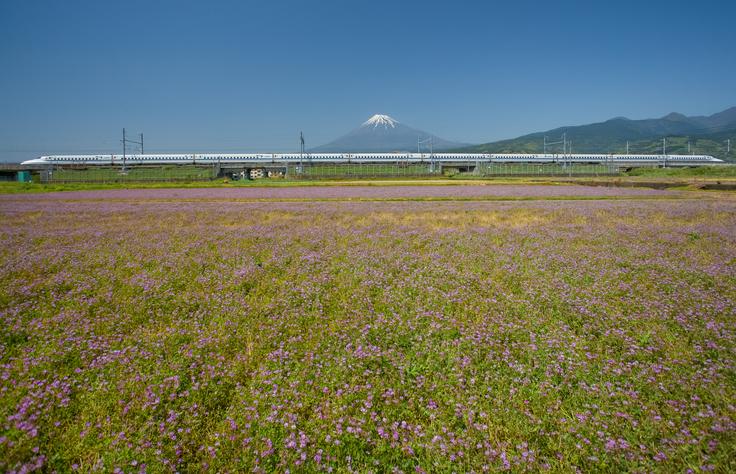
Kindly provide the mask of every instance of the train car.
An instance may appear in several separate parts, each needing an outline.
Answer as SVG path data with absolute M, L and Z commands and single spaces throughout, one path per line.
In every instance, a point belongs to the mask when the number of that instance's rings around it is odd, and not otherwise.
M 161 165 L 208 164 L 254 164 L 343 163 L 425 163 L 429 162 L 450 163 L 469 163 L 478 162 L 501 163 L 526 163 L 617 164 L 632 166 L 696 166 L 720 164 L 724 161 L 708 155 L 580 154 L 529 154 L 517 153 L 507 154 L 449 153 L 266 153 L 238 153 L 234 154 L 207 153 L 203 154 L 171 154 L 97 155 L 49 155 L 22 162 L 23 165 L 82 165 L 86 166 L 103 165 Z

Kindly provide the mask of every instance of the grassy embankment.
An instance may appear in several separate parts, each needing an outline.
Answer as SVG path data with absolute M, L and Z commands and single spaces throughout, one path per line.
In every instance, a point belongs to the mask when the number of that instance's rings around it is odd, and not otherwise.
M 730 183 L 736 182 L 736 165 L 694 168 L 638 168 L 616 176 L 579 177 L 557 176 L 512 176 L 481 177 L 466 175 L 431 177 L 420 177 L 402 176 L 377 178 L 373 177 L 359 177 L 298 180 L 286 179 L 266 179 L 250 181 L 232 181 L 225 179 L 217 179 L 206 181 L 149 181 L 96 183 L 92 182 L 60 183 L 45 184 L 35 183 L 0 182 L 0 194 L 109 189 L 172 188 L 196 188 L 223 187 L 227 188 L 256 187 L 328 186 L 358 185 L 363 186 L 410 185 L 447 185 L 528 184 L 563 184 L 571 182 L 589 182 L 618 184 L 622 185 L 646 182 L 667 183 L 673 186 L 687 186 L 713 182 Z

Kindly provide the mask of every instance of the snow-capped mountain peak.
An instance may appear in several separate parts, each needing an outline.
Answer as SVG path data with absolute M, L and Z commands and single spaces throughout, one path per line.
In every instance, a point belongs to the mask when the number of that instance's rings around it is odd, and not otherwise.
M 340 137 L 328 143 L 309 150 L 310 152 L 331 153 L 366 153 L 389 152 L 416 152 L 419 137 L 425 138 L 432 136 L 433 150 L 445 150 L 462 147 L 464 144 L 445 140 L 420 130 L 415 129 L 386 115 L 378 114 L 373 116 L 359 127 Z M 426 145 L 422 148 L 428 150 Z
M 372 126 L 375 128 L 382 124 L 386 128 L 390 127 L 394 129 L 399 122 L 387 115 L 375 114 L 370 119 L 363 123 L 363 126 Z

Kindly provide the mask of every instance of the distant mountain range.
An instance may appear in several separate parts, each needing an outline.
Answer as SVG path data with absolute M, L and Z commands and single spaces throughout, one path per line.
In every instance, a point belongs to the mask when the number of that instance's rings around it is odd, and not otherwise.
M 416 152 L 418 139 L 422 141 L 422 150 L 429 151 L 431 139 L 433 151 L 439 151 L 466 146 L 466 144 L 446 140 L 423 131 L 417 130 L 401 123 L 387 115 L 378 114 L 373 116 L 357 128 L 345 135 L 329 143 L 310 149 L 310 152 L 336 153 L 365 152 Z
M 422 151 L 428 151 L 431 139 L 434 151 L 480 152 L 487 153 L 540 153 L 544 151 L 544 136 L 548 139 L 547 152 L 558 153 L 562 151 L 561 145 L 553 142 L 559 142 L 564 132 L 573 152 L 625 153 L 628 145 L 630 153 L 662 153 L 662 138 L 667 138 L 667 154 L 695 153 L 712 155 L 722 159 L 734 160 L 736 152 L 726 153 L 726 140 L 731 139 L 732 146 L 736 147 L 736 106 L 709 116 L 687 116 L 674 112 L 660 118 L 653 119 L 633 120 L 623 117 L 617 117 L 603 122 L 584 125 L 559 127 L 548 131 L 533 133 L 514 138 L 477 145 L 468 145 L 443 139 L 426 132 L 418 130 L 401 123 L 387 115 L 377 114 L 349 133 L 329 143 L 310 149 L 309 152 L 407 152 L 416 151 L 418 138 L 422 140 Z
M 560 141 L 563 133 L 572 144 L 572 152 L 625 153 L 628 140 L 630 153 L 661 153 L 663 136 L 667 138 L 667 153 L 688 153 L 688 141 L 692 153 L 708 154 L 722 158 L 733 159 L 733 149 L 730 156 L 726 156 L 726 140 L 731 138 L 733 147 L 736 143 L 736 106 L 709 116 L 694 116 L 690 117 L 677 113 L 672 113 L 657 119 L 632 120 L 622 117 L 613 118 L 604 122 L 585 125 L 561 127 L 546 131 L 534 133 L 515 138 L 466 147 L 458 148 L 457 151 L 494 153 L 515 152 L 542 153 L 544 146 L 544 136 L 550 142 Z M 547 147 L 547 152 L 561 152 L 561 145 L 551 145 Z

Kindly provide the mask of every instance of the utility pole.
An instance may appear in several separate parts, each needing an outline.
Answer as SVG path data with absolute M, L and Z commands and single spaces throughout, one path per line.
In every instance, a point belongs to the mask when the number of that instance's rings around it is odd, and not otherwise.
M 299 174 L 303 173 L 303 157 L 305 146 L 305 142 L 302 131 L 300 131 L 300 153 L 299 170 Z
M 544 144 L 545 142 L 545 154 L 546 152 L 546 147 L 550 145 L 556 145 L 563 144 L 563 154 L 557 153 L 558 154 L 553 153 L 554 157 L 554 162 L 559 164 L 561 163 L 563 167 L 566 166 L 566 162 L 564 152 L 565 145 L 564 144 L 564 135 L 560 138 L 563 138 L 563 140 L 551 142 L 547 141 L 545 136 Z
M 123 128 L 123 135 L 122 139 L 123 149 L 123 164 L 122 171 L 124 172 L 126 171 L 127 149 L 127 144 L 130 143 L 140 145 L 141 155 L 143 154 L 143 135 L 141 132 L 140 137 L 141 141 L 140 142 L 132 140 L 126 138 L 126 130 L 127 129 Z
M 418 140 L 418 150 L 419 148 L 419 144 L 429 143 L 430 155 L 429 159 L 430 161 L 430 172 L 434 173 L 435 169 L 434 159 L 433 152 L 433 137 L 431 136 L 422 140 Z M 422 157 L 419 158 L 423 161 Z
M 688 154 L 691 154 L 691 145 L 689 140 L 688 143 Z
M 433 136 L 430 136 L 430 159 L 432 163 L 432 170 L 433 172 L 437 171 L 435 169 L 436 167 L 434 162 L 433 145 Z
M 626 155 L 629 155 L 629 142 L 627 139 L 626 146 Z
M 666 168 L 667 155 L 666 154 L 666 137 L 663 137 L 663 168 Z
M 546 147 L 547 143 L 546 142 L 547 138 L 548 137 L 544 136 L 543 147 L 543 152 L 546 156 Z
M 568 146 L 569 165 L 568 172 L 569 170 L 568 176 L 571 177 L 572 171 L 572 140 L 570 140 Z
M 727 154 L 730 154 L 730 144 L 731 140 L 729 139 L 727 139 Z

